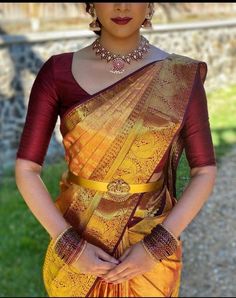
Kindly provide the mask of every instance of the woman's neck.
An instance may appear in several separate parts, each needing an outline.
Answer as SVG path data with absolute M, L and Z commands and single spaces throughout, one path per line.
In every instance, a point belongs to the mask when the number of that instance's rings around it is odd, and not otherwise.
M 130 36 L 122 38 L 116 37 L 115 37 L 103 31 L 100 38 L 100 42 L 103 47 L 113 53 L 122 55 L 126 55 L 133 51 L 134 49 L 138 48 L 140 41 L 141 36 L 139 32 Z

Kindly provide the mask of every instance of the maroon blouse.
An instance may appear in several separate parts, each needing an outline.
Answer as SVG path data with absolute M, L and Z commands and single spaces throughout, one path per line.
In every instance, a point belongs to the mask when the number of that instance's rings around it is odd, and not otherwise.
M 51 56 L 44 64 L 40 70 L 35 80 L 31 91 L 26 119 L 17 154 L 17 158 L 29 160 L 42 165 L 44 161 L 48 147 L 58 116 L 62 117 L 70 109 L 74 106 L 85 101 L 91 97 L 76 81 L 71 71 L 73 52 Z M 198 71 L 190 100 L 185 117 L 184 124 L 181 132 L 184 142 L 187 159 L 191 168 L 215 164 L 215 158 L 210 130 L 208 116 L 207 102 L 204 87 Z

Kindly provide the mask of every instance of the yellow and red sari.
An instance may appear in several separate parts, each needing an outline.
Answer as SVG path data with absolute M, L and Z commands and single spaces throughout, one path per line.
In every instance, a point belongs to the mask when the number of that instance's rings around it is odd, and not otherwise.
M 97 191 L 71 182 L 66 172 L 61 178 L 61 192 L 56 201 L 56 205 L 69 223 L 89 242 L 100 247 L 108 253 L 118 258 L 126 249 L 142 239 L 155 226 L 163 221 L 176 203 L 175 192 L 175 174 L 178 161 L 183 149 L 180 133 L 197 71 L 202 71 L 201 76 L 205 76 L 205 64 L 185 57 L 172 54 L 167 60 L 157 61 L 146 66 L 93 96 L 89 100 L 74 107 L 62 118 L 61 129 L 68 167 L 68 171 L 78 176 L 91 180 L 109 182 L 119 178 L 130 184 L 148 183 L 157 174 L 157 179 L 162 181 L 158 189 L 154 191 L 141 193 L 132 193 L 124 199 L 120 200 L 103 191 Z M 43 270 L 44 283 L 49 296 L 60 297 L 177 297 L 179 292 L 182 264 L 182 245 L 181 241 L 176 252 L 167 259 L 157 263 L 151 271 L 119 284 L 110 284 L 102 282 L 100 278 L 95 276 L 81 273 L 76 269 L 66 264 L 54 253 L 52 239 L 47 249 Z

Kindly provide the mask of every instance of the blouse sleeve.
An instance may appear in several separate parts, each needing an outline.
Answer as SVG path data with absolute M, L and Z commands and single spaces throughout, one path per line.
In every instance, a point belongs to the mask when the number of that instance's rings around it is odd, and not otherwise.
M 195 80 L 189 104 L 187 109 L 186 114 L 185 120 L 182 132 L 183 141 L 186 155 L 190 168 L 199 167 L 210 165 L 215 165 L 216 163 L 210 128 L 206 96 L 204 86 L 203 86 L 205 79 L 207 71 L 207 65 L 204 63 L 199 63 L 198 69 Z
M 32 87 L 30 95 L 26 119 L 16 157 L 32 161 L 41 165 L 43 164 L 53 130 L 54 130 L 58 115 L 58 99 L 56 91 L 53 69 L 53 56 L 44 63 L 44 64 L 37 75 Z

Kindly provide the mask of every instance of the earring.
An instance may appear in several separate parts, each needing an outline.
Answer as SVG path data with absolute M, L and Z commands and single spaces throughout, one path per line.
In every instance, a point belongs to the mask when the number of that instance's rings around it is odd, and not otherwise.
M 150 11 L 149 13 L 146 17 L 141 27 L 145 29 L 147 29 L 152 28 L 152 24 L 151 20 L 154 13 L 153 3 L 152 3 L 148 6 L 150 7 Z
M 145 20 L 142 25 L 141 27 L 145 29 L 147 29 L 152 28 L 152 24 L 150 20 L 150 18 L 145 18 Z
M 96 12 L 93 5 L 90 5 L 89 12 L 90 15 L 92 16 L 93 20 L 89 25 L 89 29 L 93 31 L 100 31 L 101 29 L 101 28 L 98 22 Z

